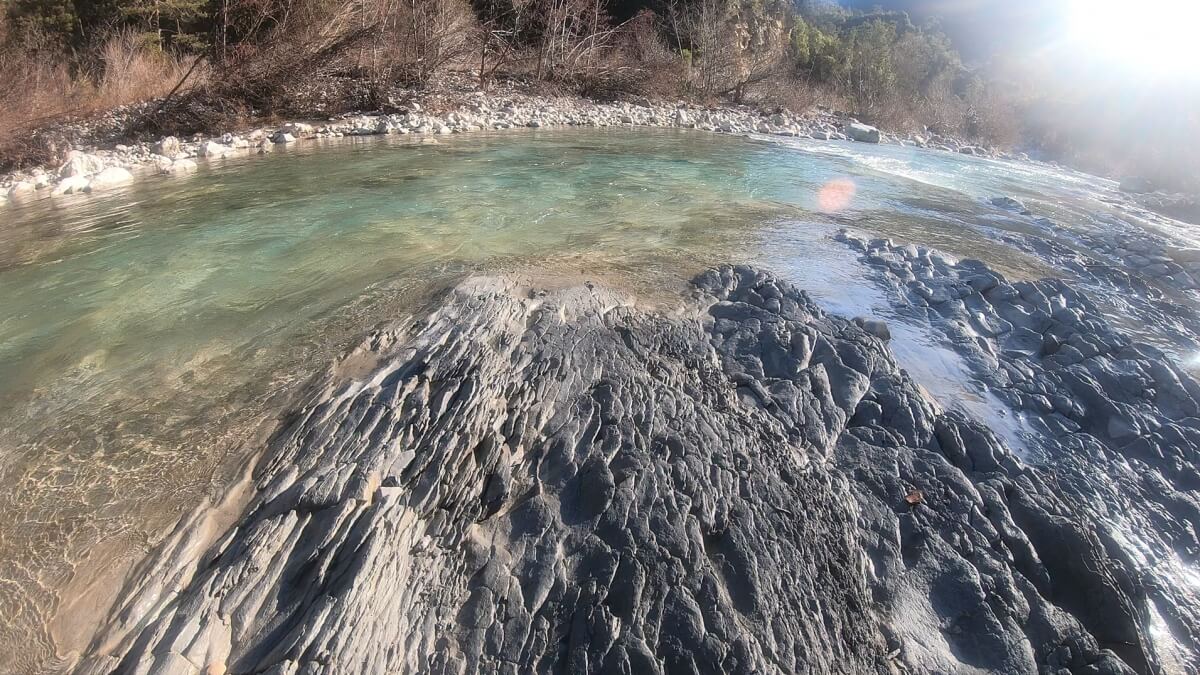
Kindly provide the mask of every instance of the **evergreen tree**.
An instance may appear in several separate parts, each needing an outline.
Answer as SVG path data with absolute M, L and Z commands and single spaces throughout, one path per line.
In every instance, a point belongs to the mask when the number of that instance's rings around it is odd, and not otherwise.
M 173 48 L 186 51 L 196 51 L 204 46 L 204 34 L 208 29 L 208 12 L 210 3 L 206 0 L 122 0 L 118 9 L 120 17 L 145 32 L 147 42 L 161 48 Z
M 78 19 L 73 0 L 9 0 L 5 7 L 7 19 L 17 32 L 23 34 L 38 34 L 65 45 L 70 41 L 76 30 Z

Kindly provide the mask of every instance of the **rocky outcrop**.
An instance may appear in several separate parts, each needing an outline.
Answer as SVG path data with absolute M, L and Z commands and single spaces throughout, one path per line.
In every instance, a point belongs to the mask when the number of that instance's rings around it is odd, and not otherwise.
M 802 292 L 762 271 L 726 267 L 701 275 L 680 308 L 654 310 L 592 284 L 545 293 L 493 278 L 468 280 L 451 291 L 429 316 L 380 329 L 323 377 L 270 440 L 254 472 L 253 495 L 234 527 L 208 536 L 204 518 L 187 521 L 128 583 L 116 610 L 77 665 L 78 672 L 265 673 L 356 672 L 895 672 L 1124 673 L 1196 666 L 1198 602 L 1187 583 L 1168 585 L 1169 568 L 1196 564 L 1197 386 L 1189 377 L 1095 321 L 1085 299 L 1056 281 L 1018 287 L 983 267 L 849 238 L 922 311 L 992 326 L 970 347 L 1012 386 L 1012 400 L 1045 425 L 1045 464 L 1025 460 L 978 422 L 938 407 L 897 365 L 884 342 L 851 321 L 825 314 Z M 1040 391 L 1040 377 L 1056 377 L 1063 401 Z
M 1195 672 L 1200 666 L 1200 593 L 1191 571 L 1200 559 L 1196 533 L 1200 522 L 1200 453 L 1200 386 L 1161 351 L 1115 332 L 1101 319 L 1102 313 L 1087 297 L 1060 280 L 1011 283 L 976 260 L 953 263 L 925 248 L 842 235 L 843 240 L 864 253 L 863 260 L 877 269 L 877 280 L 893 289 L 897 311 L 935 327 L 971 365 L 972 373 L 1005 405 L 1035 430 L 1019 480 L 1027 492 L 1017 524 L 1026 532 L 1043 566 L 1035 583 L 1079 619 L 1098 638 L 1138 672 Z M 1054 524 L 1029 522 L 1028 505 L 1060 516 Z

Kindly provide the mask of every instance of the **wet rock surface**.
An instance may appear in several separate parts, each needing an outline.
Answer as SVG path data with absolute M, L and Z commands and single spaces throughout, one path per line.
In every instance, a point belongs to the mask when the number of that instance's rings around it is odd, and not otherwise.
M 892 288 L 900 312 L 934 327 L 970 363 L 972 374 L 1033 430 L 1021 479 L 1042 483 L 1027 495 L 1048 511 L 1080 519 L 1054 535 L 1018 521 L 1045 564 L 1046 589 L 1138 672 L 1194 672 L 1200 665 L 1200 599 L 1193 572 L 1200 552 L 1196 537 L 1200 480 L 1196 467 L 1200 422 L 1197 417 L 1200 386 L 1163 352 L 1111 329 L 1088 297 L 1060 280 L 1011 283 L 976 260 L 950 261 L 924 247 L 898 246 L 887 240 L 868 240 L 846 233 L 839 238 L 864 253 L 863 260 L 875 268 L 877 281 Z M 1054 575 L 1099 576 L 1110 591 L 1071 589 L 1078 580 L 1054 579 Z M 1100 283 L 1111 268 L 1095 260 L 1079 269 L 1090 283 Z M 970 460 L 991 467 L 999 461 L 987 457 Z M 1086 541 L 1091 552 L 1085 553 L 1069 541 Z M 1177 308 L 1176 317 L 1190 318 L 1189 309 Z M 943 450 L 961 444 L 942 438 Z M 1142 292 L 1142 311 L 1153 305 Z
M 1119 317 L 1125 332 L 1137 332 L 1138 337 L 1170 352 L 1176 361 L 1189 361 L 1200 349 L 1200 313 L 1196 309 L 1200 300 L 1200 252 L 1183 237 L 1159 230 L 1151 213 L 1139 213 L 1128 204 L 1122 204 L 1123 217 L 1096 215 L 1094 226 L 1082 228 L 1064 226 L 1049 218 L 1026 210 L 1019 215 L 1030 225 L 1031 232 L 999 231 L 992 233 L 1000 243 L 1039 258 L 1072 282 L 1073 287 L 1087 292 L 1093 302 L 1111 309 L 1108 315 Z
M 825 314 L 799 289 L 750 267 L 720 268 L 696 278 L 693 295 L 671 310 L 639 307 L 617 293 L 590 285 L 540 293 L 499 278 L 470 279 L 452 290 L 428 317 L 379 329 L 324 377 L 268 443 L 254 472 L 252 496 L 233 528 L 211 532 L 203 515 L 187 521 L 129 582 L 120 603 L 79 662 L 77 672 L 847 672 L 1000 672 L 1087 673 L 1188 672 L 1198 667 L 1200 603 L 1182 576 L 1196 563 L 1198 385 L 1167 360 L 1115 333 L 1095 318 L 1087 299 L 1060 282 L 1015 284 L 971 261 L 953 264 L 932 252 L 844 236 L 912 306 L 954 338 L 977 372 L 1042 429 L 1038 458 L 1021 456 L 978 422 L 938 406 L 899 368 L 884 342 L 852 321 Z

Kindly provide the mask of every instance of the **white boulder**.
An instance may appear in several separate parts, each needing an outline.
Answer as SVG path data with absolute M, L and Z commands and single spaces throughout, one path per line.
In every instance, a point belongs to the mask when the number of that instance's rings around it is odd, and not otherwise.
M 58 174 L 60 178 L 65 178 L 77 176 L 84 176 L 104 170 L 104 162 L 103 158 L 76 150 L 67 153 L 66 162 L 60 167 Z
M 234 149 L 229 146 L 210 140 L 200 144 L 198 151 L 198 156 L 209 158 L 215 158 L 224 157 L 232 153 Z
M 881 139 L 881 135 L 878 129 L 872 126 L 855 122 L 847 125 L 845 134 L 854 141 L 870 143 L 879 143 Z
M 279 131 L 283 133 L 295 136 L 304 136 L 313 133 L 313 128 L 311 125 L 303 123 L 294 122 L 292 123 L 287 123 L 280 127 Z
M 81 193 L 86 190 L 89 184 L 88 178 L 78 175 L 69 176 L 61 180 L 53 190 L 51 195 L 64 195 Z
M 7 193 L 9 197 L 16 197 L 33 192 L 36 188 L 35 184 L 30 181 L 22 181 L 13 184 L 9 189 Z
M 176 136 L 167 136 L 158 141 L 155 146 L 155 153 L 167 157 L 174 157 L 179 154 L 182 150 L 181 142 Z
M 132 173 L 126 169 L 119 167 L 109 167 L 100 172 L 93 177 L 86 188 L 88 192 L 110 188 L 130 183 L 134 180 Z

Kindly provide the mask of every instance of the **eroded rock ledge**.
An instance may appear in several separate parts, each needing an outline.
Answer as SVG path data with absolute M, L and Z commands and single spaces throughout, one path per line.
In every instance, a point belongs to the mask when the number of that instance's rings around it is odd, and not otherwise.
M 390 672 L 991 672 L 1146 673 L 1165 667 L 1151 636 L 1150 604 L 1135 561 L 1124 557 L 1086 502 L 1091 493 L 1059 484 L 1055 469 L 1025 465 L 986 428 L 958 413 L 943 413 L 898 367 L 884 343 L 847 320 L 824 314 L 803 292 L 762 272 L 738 266 L 703 274 L 681 308 L 669 311 L 638 308 L 613 292 L 588 286 L 540 294 L 499 279 L 472 279 L 455 288 L 427 319 L 377 331 L 327 377 L 267 446 L 254 474 L 253 496 L 236 526 L 206 544 L 201 519 L 186 523 L 131 581 L 118 608 L 78 664 L 78 672 L 245 673 Z M 1174 467 L 1157 492 L 1140 491 L 1127 510 L 1169 523 L 1178 556 L 1195 554 L 1196 494 Z M 1152 599 L 1189 659 L 1196 645 L 1181 627 L 1196 617 L 1194 600 L 1176 592 Z M 1092 444 L 1048 441 L 1072 467 L 1106 469 Z M 1169 425 L 1194 461 L 1195 417 L 1172 415 Z M 1128 369 L 1151 366 L 1136 349 L 1122 356 Z

